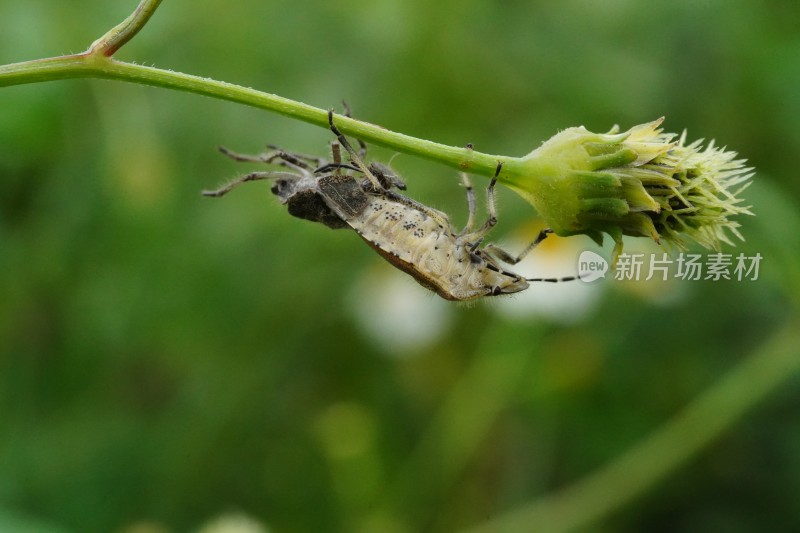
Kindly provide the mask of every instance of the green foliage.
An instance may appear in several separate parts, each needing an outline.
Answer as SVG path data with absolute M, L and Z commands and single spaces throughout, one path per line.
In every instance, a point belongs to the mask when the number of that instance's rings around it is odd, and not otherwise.
M 518 298 L 460 307 L 439 302 L 385 264 L 354 235 L 291 219 L 264 186 L 252 185 L 216 202 L 198 194 L 242 170 L 212 149 L 220 143 L 250 153 L 270 142 L 304 153 L 325 153 L 331 135 L 320 128 L 225 102 L 105 81 L 80 80 L 0 89 L 0 509 L 0 527 L 73 531 L 194 530 L 220 514 L 238 510 L 279 531 L 448 531 L 471 526 L 575 482 L 625 453 L 751 355 L 796 313 L 800 286 L 798 184 L 792 156 L 800 146 L 800 132 L 791 120 L 800 108 L 796 5 L 791 2 L 661 2 L 553 2 L 471 3 L 376 0 L 372 2 L 167 2 L 119 57 L 250 86 L 326 108 L 346 99 L 357 117 L 409 134 L 457 146 L 470 142 L 486 153 L 523 154 L 561 128 L 582 124 L 592 131 L 641 123 L 663 114 L 671 132 L 687 126 L 690 139 L 709 137 L 740 152 L 758 170 L 746 199 L 756 216 L 740 220 L 746 242 L 731 251 L 765 256 L 757 282 L 693 282 L 675 286 L 614 284 L 530 289 L 534 303 Z M 759 531 L 800 529 L 800 470 L 797 378 L 643 496 L 590 524 L 601 530 Z M 6 3 L 0 23 L 0 64 L 81 50 L 133 8 L 125 3 L 79 0 L 69 3 Z M 408 182 L 410 195 L 464 220 L 466 209 L 455 171 L 400 155 L 391 164 Z M 539 228 L 526 226 L 534 211 L 509 191 L 500 191 L 499 239 L 527 241 Z M 533 252 L 545 264 L 564 247 L 592 248 L 589 238 L 571 237 Z M 373 148 L 370 155 L 387 162 L 393 153 Z M 720 403 L 720 417 L 737 406 Z

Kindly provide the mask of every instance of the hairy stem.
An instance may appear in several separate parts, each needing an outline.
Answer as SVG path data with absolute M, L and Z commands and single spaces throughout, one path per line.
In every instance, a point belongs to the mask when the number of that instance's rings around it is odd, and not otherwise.
M 195 93 L 263 109 L 323 127 L 328 128 L 327 111 L 322 109 L 275 95 L 229 83 L 187 74 L 115 60 L 111 56 L 140 31 L 160 4 L 161 0 L 142 0 L 134 13 L 94 42 L 85 53 L 35 60 L 0 66 L 0 87 L 74 78 L 97 78 L 117 80 Z M 367 142 L 448 165 L 459 169 L 489 176 L 493 175 L 498 161 L 503 161 L 508 169 L 513 169 L 520 159 L 481 153 L 464 147 L 453 147 L 391 131 L 377 125 L 338 115 L 335 123 L 343 133 L 357 137 Z

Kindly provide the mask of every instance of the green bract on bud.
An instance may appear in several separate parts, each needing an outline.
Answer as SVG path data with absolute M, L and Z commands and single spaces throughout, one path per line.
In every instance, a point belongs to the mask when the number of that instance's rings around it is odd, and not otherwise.
M 658 242 L 685 248 L 685 236 L 707 248 L 719 249 L 721 241 L 730 244 L 729 233 L 741 239 L 737 222 L 730 220 L 731 215 L 752 214 L 738 196 L 749 183 L 753 174 L 742 159 L 736 159 L 736 153 L 715 147 L 713 140 L 703 149 L 701 140 L 686 145 L 684 132 L 676 141 L 674 134 L 663 133 L 660 127 L 663 119 L 634 127 L 620 134 L 616 126 L 606 134 L 593 133 L 582 127 L 570 128 L 559 133 L 519 161 L 504 178 L 505 182 L 525 197 L 536 209 L 556 234 L 563 236 L 585 234 L 601 244 L 605 232 L 615 240 L 619 253 L 623 235 L 649 237 Z

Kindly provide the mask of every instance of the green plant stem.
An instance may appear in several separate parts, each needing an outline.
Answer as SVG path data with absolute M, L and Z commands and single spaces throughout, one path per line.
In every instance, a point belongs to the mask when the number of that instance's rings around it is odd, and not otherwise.
M 107 57 L 111 57 L 115 52 L 131 39 L 143 28 L 160 4 L 162 0 L 142 0 L 133 13 L 121 23 L 110 30 L 104 35 L 93 43 L 87 52 L 95 54 L 101 54 Z
M 263 109 L 323 127 L 328 128 L 327 110 L 318 108 L 275 95 L 233 84 L 187 74 L 115 60 L 107 56 L 107 51 L 120 46 L 133 35 L 112 31 L 105 35 L 111 36 L 107 42 L 104 37 L 95 42 L 89 51 L 79 54 L 30 61 L 0 66 L 0 87 L 74 78 L 97 78 L 123 81 L 195 93 Z M 504 162 L 504 168 L 512 170 L 521 159 L 486 154 L 462 147 L 453 147 L 391 131 L 376 125 L 346 117 L 337 114 L 335 123 L 343 133 L 354 136 L 370 143 L 445 164 L 468 172 L 490 176 L 494 174 L 498 161 Z
M 737 366 L 684 410 L 622 456 L 588 477 L 561 491 L 520 507 L 472 529 L 468 533 L 502 533 L 535 531 L 552 533 L 572 531 L 593 524 L 640 496 L 734 424 L 740 418 L 790 377 L 795 377 L 800 369 L 800 349 L 797 342 L 797 333 L 800 323 L 796 318 L 779 330 L 768 342 Z

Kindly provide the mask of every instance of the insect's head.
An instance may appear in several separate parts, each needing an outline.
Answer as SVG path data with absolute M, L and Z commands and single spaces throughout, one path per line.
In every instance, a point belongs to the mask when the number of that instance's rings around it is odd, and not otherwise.
M 495 286 L 490 296 L 496 296 L 516 293 L 525 290 L 530 286 L 528 282 L 525 278 L 519 277 L 514 278 L 509 278 L 499 285 Z
M 281 176 L 276 178 L 271 188 L 271 192 L 279 198 L 282 204 L 286 205 L 290 215 L 299 218 L 315 222 L 319 222 L 333 229 L 339 229 L 347 227 L 346 222 L 336 215 L 326 203 L 319 190 L 316 177 L 310 174 L 301 174 L 281 173 Z
M 302 179 L 300 175 L 295 176 L 285 172 L 281 177 L 275 179 L 270 191 L 280 199 L 283 204 L 287 203 L 297 190 L 297 184 Z
M 501 267 L 494 256 L 481 249 L 470 254 L 473 264 L 483 267 L 479 270 L 482 272 L 482 286 L 489 291 L 482 293 L 486 296 L 497 296 L 516 293 L 525 290 L 529 287 L 529 280 L 517 274 L 506 270 Z

